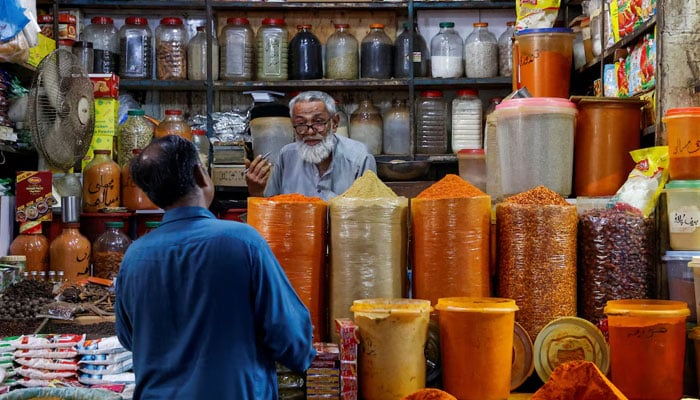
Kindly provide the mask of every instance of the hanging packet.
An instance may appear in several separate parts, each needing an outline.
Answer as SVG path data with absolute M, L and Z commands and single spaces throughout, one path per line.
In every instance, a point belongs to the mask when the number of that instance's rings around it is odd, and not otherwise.
M 636 164 L 634 168 L 630 173 L 626 181 L 611 200 L 611 208 L 620 209 L 646 217 L 650 216 L 656 207 L 656 203 L 668 179 L 668 171 L 669 157 L 668 146 L 657 146 L 631 151 L 631 155 Z

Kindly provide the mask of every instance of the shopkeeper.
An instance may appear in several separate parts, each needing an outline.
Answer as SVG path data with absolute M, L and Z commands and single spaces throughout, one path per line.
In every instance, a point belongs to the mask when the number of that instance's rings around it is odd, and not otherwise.
M 287 144 L 281 149 L 278 164 L 274 165 L 259 156 L 251 162 L 246 162 L 248 169 L 246 180 L 250 196 L 258 197 L 263 196 L 267 197 L 279 194 L 296 193 L 320 198 L 327 200 L 344 192 L 361 176 L 368 170 L 376 171 L 376 162 L 363 143 L 333 134 L 339 123 L 339 116 L 336 111 L 335 100 L 326 93 L 318 91 L 308 91 L 300 93 L 289 102 L 291 120 L 297 139 L 294 143 Z

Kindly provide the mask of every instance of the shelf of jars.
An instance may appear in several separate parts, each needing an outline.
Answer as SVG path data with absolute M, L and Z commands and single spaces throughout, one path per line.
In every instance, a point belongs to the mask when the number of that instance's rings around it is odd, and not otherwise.
M 307 80 L 266 81 L 244 81 L 240 82 L 224 81 L 216 81 L 213 86 L 214 90 L 230 90 L 234 91 L 256 89 L 266 89 L 297 90 L 304 89 L 333 90 L 356 89 L 373 89 L 382 88 L 393 89 L 391 88 L 404 89 L 408 84 L 408 79 L 367 79 L 345 80 L 323 79 L 312 79 Z
M 79 7 L 83 9 L 111 9 L 109 10 L 124 9 L 145 8 L 152 9 L 203 9 L 206 4 L 205 0 L 148 0 L 144 1 L 136 0 L 102 0 L 98 1 L 92 0 L 55 0 L 56 4 L 61 7 Z
M 515 7 L 515 2 L 509 1 L 412 1 L 413 8 L 417 10 L 427 10 L 431 9 L 435 10 L 446 9 L 511 9 Z
M 207 91 L 207 80 L 168 80 L 146 79 L 134 79 L 122 78 L 119 84 L 121 89 L 128 90 L 144 90 L 142 91 L 153 90 L 180 91 Z
M 217 10 L 248 10 L 253 8 L 258 9 L 268 9 L 272 10 L 291 9 L 303 9 L 307 10 L 312 9 L 316 10 L 321 9 L 359 9 L 388 10 L 406 9 L 409 3 L 405 1 L 369 1 L 347 2 L 337 2 L 331 1 L 327 2 L 319 1 L 273 1 L 269 2 L 253 1 L 210 1 L 210 5 Z

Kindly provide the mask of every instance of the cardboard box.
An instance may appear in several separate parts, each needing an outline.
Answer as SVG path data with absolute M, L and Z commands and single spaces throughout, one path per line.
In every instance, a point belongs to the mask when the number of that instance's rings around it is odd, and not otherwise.
M 215 186 L 234 187 L 246 187 L 247 185 L 245 179 L 245 171 L 246 167 L 243 165 L 212 165 L 211 172 L 212 180 Z
M 106 135 L 99 135 L 95 134 L 92 138 L 91 144 L 86 154 L 83 158 L 81 162 L 81 171 L 84 171 L 87 165 L 94 157 L 93 150 L 110 150 L 112 158 L 114 158 L 114 149 L 116 144 L 114 136 Z
M 113 136 L 117 134 L 119 111 L 119 102 L 117 99 L 109 98 L 95 98 L 95 122 L 94 135 Z
M 115 74 L 89 74 L 89 77 L 93 85 L 93 93 L 95 98 L 106 98 L 119 99 L 119 76 Z
M 16 181 L 16 210 L 15 217 L 16 221 L 21 223 L 31 221 L 52 221 L 52 206 L 56 204 L 56 201 L 52 194 L 52 173 L 49 171 L 18 171 Z
M 41 61 L 49 54 L 56 49 L 56 41 L 38 32 L 38 44 L 35 46 L 29 49 L 29 57 L 27 63 L 33 66 L 38 66 Z

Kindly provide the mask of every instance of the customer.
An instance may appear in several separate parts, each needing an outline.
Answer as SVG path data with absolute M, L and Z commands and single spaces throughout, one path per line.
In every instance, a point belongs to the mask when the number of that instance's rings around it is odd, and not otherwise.
M 258 157 L 248 164 L 246 179 L 250 196 L 271 196 L 279 194 L 294 193 L 318 197 L 327 200 L 345 192 L 367 169 L 376 172 L 376 162 L 363 143 L 333 134 L 339 121 L 334 99 L 326 93 L 318 91 L 309 91 L 301 93 L 292 99 L 289 104 L 291 119 L 296 135 L 296 142 L 286 145 L 281 149 L 277 166 Z
M 135 399 L 277 399 L 276 361 L 300 373 L 307 369 L 315 355 L 312 345 L 312 328 L 309 312 L 298 297 L 268 245 L 255 229 L 245 224 L 216 219 L 208 209 L 213 197 L 213 185 L 204 165 L 199 164 L 196 147 L 189 141 L 172 134 L 153 141 L 130 165 L 133 179 L 154 203 L 165 210 L 160 227 L 135 241 L 125 254 L 116 282 L 116 327 L 118 337 L 123 346 L 133 352 L 133 367 L 136 377 Z

